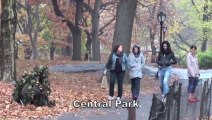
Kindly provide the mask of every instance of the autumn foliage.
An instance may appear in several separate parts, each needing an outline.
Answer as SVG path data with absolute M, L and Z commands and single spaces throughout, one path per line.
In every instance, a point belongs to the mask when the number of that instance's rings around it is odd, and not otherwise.
M 101 89 L 101 78 L 103 74 L 99 72 L 85 73 L 70 73 L 50 72 L 49 80 L 51 87 L 51 94 L 49 97 L 50 100 L 55 100 L 56 105 L 52 107 L 43 106 L 45 107 L 37 107 L 33 105 L 23 105 L 19 104 L 13 100 L 12 95 L 14 88 L 15 90 L 14 84 L 8 83 L 0 82 L 0 90 L 1 88 L 0 95 L 1 99 L 0 100 L 0 119 L 15 119 L 13 120 L 27 119 L 44 118 L 59 115 L 63 113 L 70 112 L 75 113 L 81 111 L 81 108 L 74 108 L 72 104 L 74 100 L 87 101 L 107 101 L 108 89 Z M 81 62 L 73 61 L 64 58 L 62 59 L 58 59 L 50 61 L 46 60 L 32 60 L 28 61 L 22 60 L 17 60 L 17 73 L 20 78 L 25 71 L 30 71 L 37 65 L 51 66 L 59 64 L 81 64 Z M 144 76 L 142 84 L 142 89 L 141 94 L 158 93 L 156 92 L 160 90 L 157 86 L 157 81 L 154 80 L 154 77 L 150 77 Z M 124 96 L 131 98 L 131 93 L 130 84 L 124 84 Z M 101 114 L 96 108 L 97 113 L 94 114 Z
M 80 110 L 80 108 L 78 109 L 73 107 L 72 105 L 72 101 L 77 100 L 83 101 L 96 100 L 101 101 L 106 99 L 107 94 L 107 90 L 105 89 L 101 89 L 100 86 L 101 83 L 97 82 L 101 79 L 101 74 L 93 73 L 84 74 L 76 73 L 68 73 L 70 74 L 64 73 L 50 72 L 49 80 L 51 87 L 51 94 L 49 97 L 50 100 L 55 100 L 56 104 L 55 106 L 51 107 L 43 106 L 45 107 L 37 107 L 33 105 L 23 105 L 19 104 L 13 100 L 12 95 L 14 89 L 14 85 L 12 83 L 8 83 L 0 82 L 0 97 L 3 99 L 0 99 L 0 119 L 16 119 L 14 120 L 27 119 L 44 118 L 46 117 L 58 115 L 67 112 L 76 112 Z M 25 71 L 31 71 L 34 66 L 35 68 L 36 64 L 38 64 L 42 65 L 51 66 L 55 64 L 66 64 L 71 62 L 67 59 L 64 59 L 59 62 L 58 60 L 52 61 L 51 62 L 47 61 L 25 61 L 23 60 L 17 61 L 19 71 L 18 72 L 18 76 L 21 76 L 24 72 Z M 77 61 L 76 63 L 72 63 L 74 64 L 78 64 Z M 98 95 L 101 94 L 101 96 Z

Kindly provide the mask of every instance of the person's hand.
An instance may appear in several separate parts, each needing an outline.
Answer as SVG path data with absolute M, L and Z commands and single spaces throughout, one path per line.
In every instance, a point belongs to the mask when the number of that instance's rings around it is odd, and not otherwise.
M 170 66 L 172 64 L 168 61 L 166 61 L 165 64 L 165 66 Z
M 164 62 L 162 62 L 161 66 L 166 66 L 166 63 Z
M 135 66 L 131 66 L 131 69 L 137 67 Z
M 105 76 L 107 73 L 107 69 L 105 69 L 104 72 Z
M 199 78 L 200 77 L 200 73 L 198 73 L 194 75 L 196 76 L 194 77 L 198 77 Z

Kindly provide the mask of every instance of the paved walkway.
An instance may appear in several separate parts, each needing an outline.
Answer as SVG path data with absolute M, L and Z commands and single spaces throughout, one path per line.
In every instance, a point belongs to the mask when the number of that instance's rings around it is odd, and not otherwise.
M 60 116 L 54 117 L 54 119 L 61 120 L 117 120 L 115 119 L 122 120 L 127 120 L 128 115 L 128 111 L 127 108 L 84 108 L 78 113 L 67 113 Z M 103 71 L 104 69 L 104 64 L 98 64 L 91 64 L 71 65 L 62 65 L 54 66 L 50 68 L 50 71 L 65 72 L 80 72 L 99 71 Z M 138 99 L 140 107 L 136 109 L 136 120 L 148 120 L 151 105 L 152 101 L 152 94 L 147 94 L 149 95 L 141 95 L 139 99 Z M 188 83 L 187 82 L 187 70 L 185 69 L 177 69 L 173 68 L 172 74 L 174 74 L 178 76 L 183 84 L 183 88 L 186 88 Z M 144 74 L 153 75 L 153 76 L 157 73 L 157 68 L 150 66 L 144 66 Z M 205 79 L 206 78 L 212 78 L 212 69 L 209 70 L 201 70 L 201 77 L 204 81 Z M 186 106 L 189 106 L 189 104 L 185 102 Z M 185 96 L 186 99 L 186 93 L 184 96 Z M 185 113 L 187 109 L 187 107 L 186 108 Z
M 76 114 L 71 113 L 67 113 L 60 116 L 55 117 L 54 119 L 61 120 L 127 120 L 128 114 L 128 109 L 126 108 L 117 108 L 111 107 L 113 108 L 89 108 L 81 109 L 83 110 Z M 152 101 L 152 95 L 146 95 L 144 96 L 143 96 L 138 99 L 140 107 L 138 108 L 136 108 L 136 120 L 141 120 L 142 117 L 142 120 L 148 120 L 150 108 Z M 114 101 L 112 106 L 115 106 L 114 103 L 115 105 Z
M 91 72 L 98 71 L 102 72 L 105 68 L 105 64 L 101 63 L 84 63 L 86 64 L 71 65 L 73 64 L 61 65 L 56 65 L 49 68 L 51 70 L 49 71 L 58 72 L 75 73 L 80 72 Z M 187 79 L 187 70 L 185 69 L 177 68 L 173 68 L 172 70 L 172 74 L 176 75 L 181 79 Z M 156 73 L 158 69 L 158 68 L 151 66 L 145 65 L 143 69 L 144 74 L 146 74 L 154 76 Z M 200 70 L 201 76 L 199 77 L 203 79 L 208 78 L 212 78 L 212 69 L 208 69 L 210 70 Z
M 51 66 L 49 69 L 50 71 L 55 72 L 59 72 L 72 73 L 87 72 L 103 71 L 105 68 L 105 64 L 99 63 L 86 63 L 82 64 L 76 64 L 72 65 L 74 64 L 59 65 Z

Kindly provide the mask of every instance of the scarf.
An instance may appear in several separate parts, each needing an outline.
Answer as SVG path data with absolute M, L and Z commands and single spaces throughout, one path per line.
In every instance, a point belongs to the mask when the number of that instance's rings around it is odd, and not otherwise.
M 115 54 L 118 58 L 120 65 L 122 62 L 122 58 L 124 54 L 122 53 L 124 52 L 116 52 Z
M 134 55 L 137 59 L 139 57 L 140 53 L 135 53 L 133 52 Z

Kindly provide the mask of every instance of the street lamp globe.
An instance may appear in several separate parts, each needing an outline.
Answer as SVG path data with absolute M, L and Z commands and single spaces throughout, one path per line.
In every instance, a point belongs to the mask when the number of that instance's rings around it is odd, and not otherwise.
M 166 14 L 165 14 L 162 12 L 161 12 L 157 15 L 157 19 L 161 22 L 164 22 L 166 18 Z

